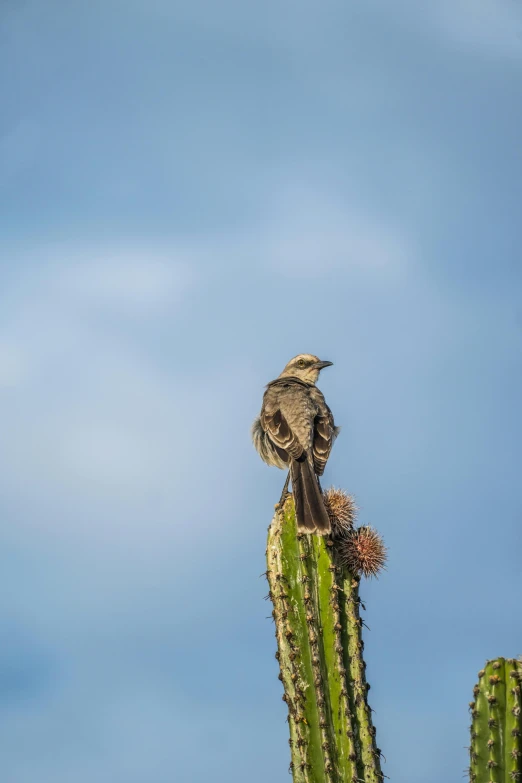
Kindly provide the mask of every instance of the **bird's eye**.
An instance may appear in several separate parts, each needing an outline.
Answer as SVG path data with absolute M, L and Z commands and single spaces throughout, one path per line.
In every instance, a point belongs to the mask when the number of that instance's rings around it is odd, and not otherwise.
M 305 366 L 305 361 L 302 359 L 301 358 L 298 362 L 298 366 L 302 368 L 303 367 Z

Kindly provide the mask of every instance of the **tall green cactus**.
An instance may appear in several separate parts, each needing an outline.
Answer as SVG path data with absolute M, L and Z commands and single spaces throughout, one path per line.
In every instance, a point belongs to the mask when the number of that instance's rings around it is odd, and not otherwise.
M 522 775 L 522 744 L 521 689 L 522 667 L 521 663 L 513 659 L 498 658 L 487 663 L 484 669 L 479 672 L 479 682 L 474 688 L 474 701 L 470 703 L 472 718 L 470 752 L 470 783 L 516 783 Z
M 289 498 L 282 509 L 278 510 L 269 529 L 267 552 L 267 571 L 278 645 L 277 657 L 284 690 L 283 700 L 287 703 L 291 753 L 291 769 L 295 783 L 380 783 L 383 777 L 380 767 L 380 753 L 375 743 L 375 733 L 368 704 L 361 632 L 362 621 L 359 614 L 358 577 L 351 575 L 341 563 L 337 548 L 332 539 L 297 533 L 293 499 Z

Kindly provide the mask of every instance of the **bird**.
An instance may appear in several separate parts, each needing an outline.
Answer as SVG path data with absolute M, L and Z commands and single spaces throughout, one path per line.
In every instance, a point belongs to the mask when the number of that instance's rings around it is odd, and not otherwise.
M 323 361 L 311 354 L 299 354 L 290 360 L 276 379 L 267 384 L 260 414 L 253 422 L 251 433 L 254 446 L 266 464 L 289 470 L 281 498 L 280 504 L 284 503 L 290 479 L 295 505 L 298 532 L 325 534 L 331 533 L 330 519 L 324 503 L 319 478 L 323 473 L 334 442 L 340 430 L 335 424 L 333 415 L 321 392 L 316 386 L 321 370 L 333 364 L 329 361 Z

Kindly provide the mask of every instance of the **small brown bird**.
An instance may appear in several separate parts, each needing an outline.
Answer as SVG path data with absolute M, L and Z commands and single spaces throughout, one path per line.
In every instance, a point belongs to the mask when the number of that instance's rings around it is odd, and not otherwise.
M 335 426 L 333 415 L 316 383 L 322 368 L 332 365 L 331 361 L 321 361 L 317 356 L 302 354 L 290 360 L 279 377 L 267 385 L 260 415 L 253 423 L 252 434 L 254 445 L 263 460 L 269 465 L 290 470 L 280 500 L 285 498 L 289 481 L 291 479 L 296 511 L 298 530 L 302 532 L 325 534 L 331 530 L 329 517 L 324 504 L 318 476 L 322 475 L 334 441 L 340 428 Z

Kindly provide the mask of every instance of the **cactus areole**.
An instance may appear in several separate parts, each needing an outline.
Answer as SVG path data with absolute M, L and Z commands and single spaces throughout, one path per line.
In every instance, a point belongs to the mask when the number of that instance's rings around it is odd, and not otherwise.
M 283 699 L 287 704 L 291 755 L 290 770 L 296 783 L 379 783 L 383 779 L 367 695 L 369 686 L 366 682 L 358 591 L 359 578 L 351 575 L 343 565 L 331 538 L 297 533 L 293 499 L 289 498 L 282 509 L 278 510 L 269 529 L 267 551 L 267 574 L 277 641 L 277 657 L 284 691 Z

